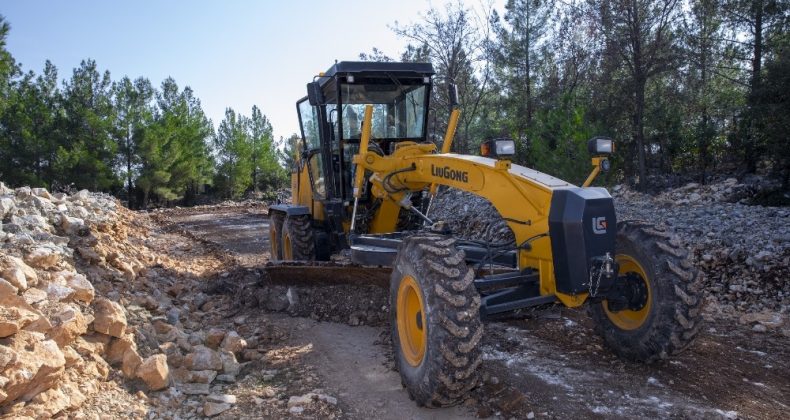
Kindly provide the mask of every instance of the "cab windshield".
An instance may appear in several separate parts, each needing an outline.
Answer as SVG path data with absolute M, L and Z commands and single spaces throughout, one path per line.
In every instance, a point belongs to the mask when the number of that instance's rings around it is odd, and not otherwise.
M 361 139 L 361 124 L 364 117 L 365 106 L 369 104 L 373 105 L 373 117 L 371 131 L 371 137 L 375 140 L 394 139 L 420 139 L 424 137 L 425 124 L 427 85 L 404 84 L 391 80 L 384 82 L 368 82 L 356 84 L 341 84 L 341 108 L 342 138 L 346 140 Z

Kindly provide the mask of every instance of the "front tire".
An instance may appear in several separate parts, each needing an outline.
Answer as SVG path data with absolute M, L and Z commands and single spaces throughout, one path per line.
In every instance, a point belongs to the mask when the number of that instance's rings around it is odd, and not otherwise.
M 422 234 L 405 238 L 395 260 L 390 285 L 390 320 L 396 365 L 400 373 L 403 385 L 419 406 L 440 407 L 455 405 L 462 401 L 468 392 L 478 384 L 478 368 L 482 361 L 480 344 L 484 329 L 479 315 L 480 297 L 475 288 L 473 271 L 466 265 L 464 252 L 456 248 L 454 239 L 436 235 Z
M 282 259 L 281 234 L 285 217 L 282 213 L 275 211 L 271 211 L 269 218 L 269 232 L 270 254 L 270 259 L 273 261 L 283 260 Z
M 311 261 L 315 260 L 315 244 L 311 220 L 309 215 L 302 215 L 298 216 L 287 216 L 284 221 L 281 234 L 282 259 L 287 260 L 292 260 Z
M 630 281 L 643 281 L 647 291 L 647 300 L 639 310 L 626 309 L 611 312 L 606 300 L 591 304 L 590 313 L 596 325 L 596 330 L 603 338 L 606 345 L 618 355 L 630 360 L 648 363 L 667 358 L 684 350 L 692 343 L 701 326 L 701 308 L 703 300 L 701 292 L 702 276 L 688 258 L 688 254 L 674 238 L 664 228 L 637 221 L 618 222 L 615 259 L 620 267 L 618 277 L 628 276 Z

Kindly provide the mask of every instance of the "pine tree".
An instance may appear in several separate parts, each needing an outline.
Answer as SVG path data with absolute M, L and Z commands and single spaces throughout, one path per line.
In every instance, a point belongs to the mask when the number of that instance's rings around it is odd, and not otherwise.
M 232 108 L 226 108 L 225 117 L 219 126 L 215 138 L 215 147 L 218 165 L 215 185 L 223 196 L 231 198 L 238 198 L 251 187 L 253 170 L 252 157 L 252 143 L 246 129 L 247 124 L 245 116 L 237 115 Z
M 117 155 L 117 146 L 113 137 L 114 132 L 115 110 L 112 103 L 110 72 L 99 73 L 95 60 L 83 60 L 78 68 L 75 68 L 71 80 L 63 86 L 63 106 L 64 118 L 62 135 L 63 142 L 58 149 L 55 161 L 56 178 L 77 188 L 85 188 L 95 191 L 113 191 L 121 184 L 114 171 Z
M 153 100 L 155 92 L 149 80 L 144 78 L 139 78 L 134 81 L 125 76 L 121 81 L 114 84 L 113 89 L 116 112 L 115 133 L 120 156 L 119 169 L 125 175 L 126 183 L 127 203 L 131 208 L 134 189 L 133 182 L 140 163 L 139 146 L 145 135 L 145 131 L 153 121 Z

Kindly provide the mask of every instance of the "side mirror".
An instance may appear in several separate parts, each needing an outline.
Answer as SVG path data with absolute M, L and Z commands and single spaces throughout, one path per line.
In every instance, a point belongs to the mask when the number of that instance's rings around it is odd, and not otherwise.
M 459 103 L 458 100 L 458 94 L 457 85 L 454 83 L 449 83 L 448 86 L 448 94 L 449 102 L 451 107 L 457 107 Z
M 307 84 L 308 101 L 311 106 L 316 106 L 321 105 L 324 101 L 322 90 L 319 82 L 311 82 Z

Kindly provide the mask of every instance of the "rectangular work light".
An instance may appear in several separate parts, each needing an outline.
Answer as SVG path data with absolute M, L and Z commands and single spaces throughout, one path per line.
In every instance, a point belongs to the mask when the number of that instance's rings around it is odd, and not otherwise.
M 483 142 L 481 145 L 481 156 L 498 159 L 511 159 L 515 154 L 516 149 L 515 146 L 515 141 L 511 139 L 494 139 Z
M 588 150 L 591 154 L 596 155 L 606 155 L 614 153 L 614 144 L 612 139 L 601 137 L 596 137 L 588 140 Z

